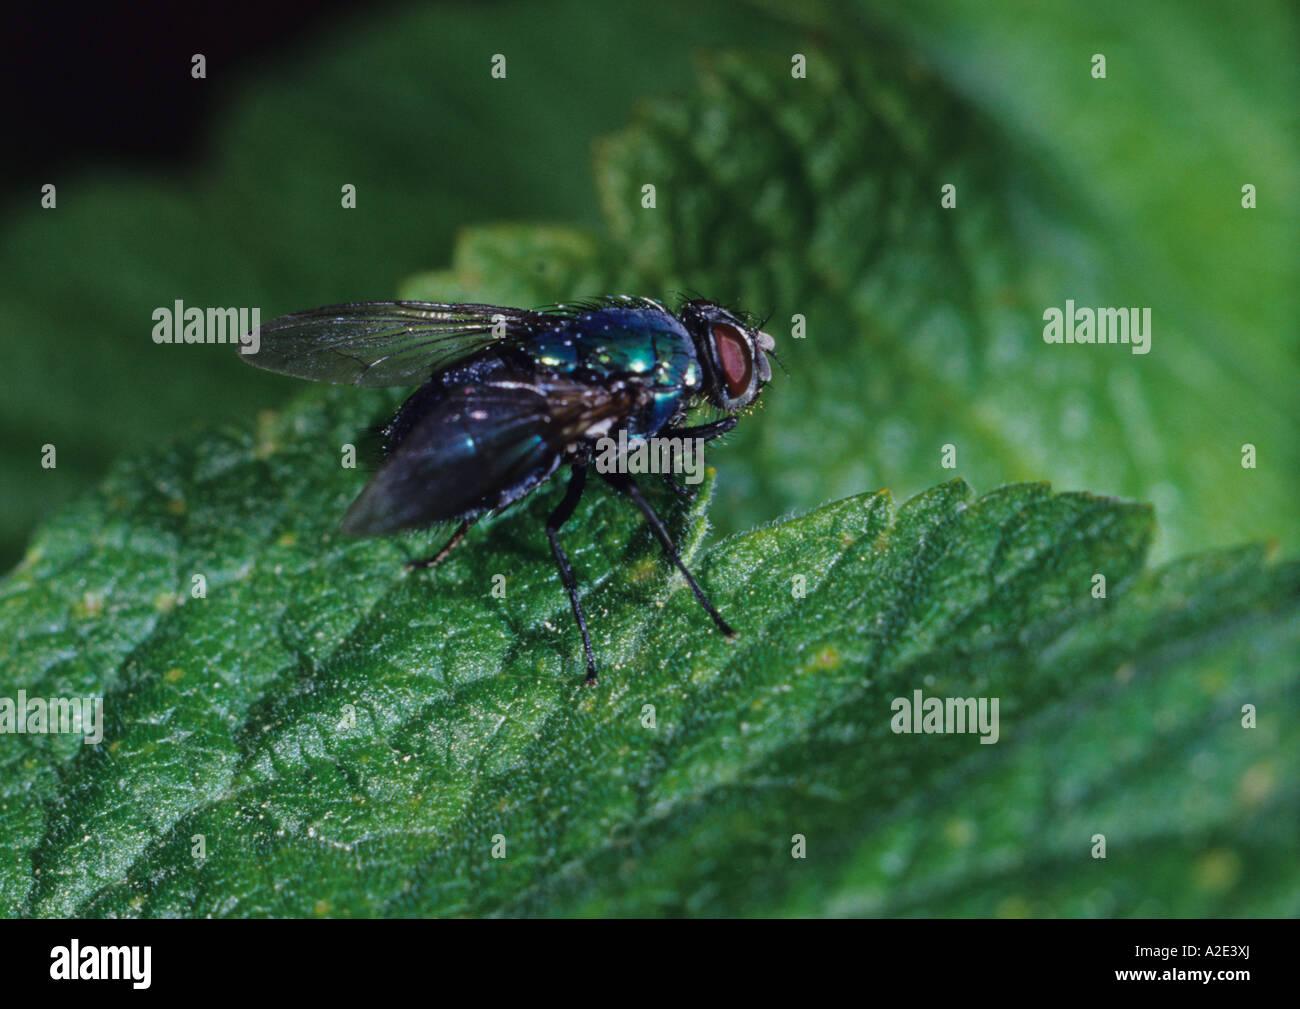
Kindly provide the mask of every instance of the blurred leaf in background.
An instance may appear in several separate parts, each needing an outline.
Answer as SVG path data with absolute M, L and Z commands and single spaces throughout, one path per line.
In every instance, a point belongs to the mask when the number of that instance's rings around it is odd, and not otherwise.
M 1297 216 L 1293 205 L 1261 214 L 1241 209 L 1241 181 L 1259 177 L 1273 193 L 1294 192 L 1297 145 L 1286 146 L 1285 102 L 1260 119 L 1278 132 L 1266 170 L 1226 132 L 1194 141 L 1215 150 L 1215 179 L 1171 192 L 1170 167 L 1192 140 L 1161 150 L 1165 130 L 1144 133 L 1145 151 L 1130 150 L 1124 169 L 1132 176 L 1113 200 L 1108 185 L 1120 175 L 1109 159 L 1082 185 L 1075 136 L 1045 133 L 1019 146 L 991 109 L 981 108 L 935 72 L 918 52 L 878 46 L 846 16 L 830 20 L 844 49 L 809 53 L 809 79 L 793 80 L 753 61 L 712 60 L 695 99 L 653 105 L 631 129 L 603 146 L 597 175 L 617 251 L 607 260 L 629 266 L 620 280 L 654 288 L 694 287 L 768 310 L 792 377 L 770 400 L 765 423 L 738 431 L 747 465 L 728 468 L 719 511 L 752 523 L 775 503 L 786 507 L 884 485 L 913 492 L 942 477 L 942 446 L 955 446 L 959 472 L 979 487 L 1034 478 L 1153 501 L 1162 524 L 1161 554 L 1294 532 L 1300 370 L 1296 370 Z M 1041 340 L 1045 307 L 1149 306 L 1154 317 L 1152 350 L 1144 357 L 1115 346 L 1048 346 Z M 1075 84 L 1036 110 L 1045 119 L 1070 121 L 1070 110 L 1133 125 L 1164 115 L 1173 96 L 1090 78 L 1086 51 L 1077 55 Z M 644 179 L 655 179 L 663 196 L 657 213 L 640 212 L 634 197 Z M 1271 461 L 1255 470 L 1242 469 L 1242 445 L 1249 443 Z M 796 314 L 805 319 L 806 340 L 782 339 Z M 940 208 L 943 185 L 956 186 L 957 209 Z M 1256 294 L 1242 303 L 1236 281 L 1244 272 Z M 1139 72 L 1115 60 L 1112 76 Z M 1232 91 L 1226 102 L 1259 101 Z M 1173 258 L 1189 243 L 1201 253 Z M 1099 129 L 1090 147 L 1111 139 Z M 1164 188 L 1158 205 L 1146 191 Z
M 289 395 L 287 384 L 239 369 L 227 355 L 153 346 L 149 313 L 160 304 L 261 305 L 266 313 L 393 293 L 396 279 L 448 261 L 455 228 L 505 219 L 557 219 L 585 229 L 552 250 L 565 264 L 542 264 L 513 224 L 478 258 L 554 271 L 555 297 L 693 290 L 772 314 L 791 375 L 769 399 L 767 422 L 738 432 L 719 491 L 723 531 L 870 487 L 911 493 L 954 474 L 938 466 L 943 445 L 955 446 L 959 472 L 979 487 L 1036 478 L 1154 501 L 1163 526 L 1157 554 L 1288 535 L 1297 470 L 1297 207 L 1282 195 L 1300 190 L 1294 11 L 1261 4 L 1246 18 L 1197 5 L 1146 16 L 1130 4 L 985 9 L 983 5 L 804 4 L 791 42 L 786 8 L 669 9 L 651 19 L 637 6 L 606 5 L 598 19 L 577 3 L 418 10 L 354 21 L 252 83 L 211 142 L 210 167 L 191 179 L 113 177 L 93 168 L 63 188 L 59 211 L 13 214 L 0 248 L 0 329 L 10 346 L 0 473 L 8 490 L 0 540 L 11 559 L 35 518 L 128 450 Z M 1041 342 L 1042 310 L 1071 298 L 1078 304 L 1152 307 L 1153 352 L 1137 358 L 1118 348 L 1047 347 Z M 470 271 L 454 291 L 475 299 L 522 300 L 528 288 L 495 269 Z M 683 94 L 642 108 L 633 126 L 601 143 L 592 193 L 588 143 L 616 127 L 637 95 Z M 688 55 L 740 44 L 754 57 L 746 70 L 729 57 L 709 58 L 697 83 Z M 490 80 L 486 61 L 501 48 L 511 51 L 507 81 Z M 38 471 L 32 461 L 47 441 L 60 447 L 59 470 Z M 1111 47 L 1108 79 L 1090 78 L 1090 54 Z M 359 186 L 359 210 L 337 209 L 343 180 Z M 810 58 L 807 80 L 788 73 L 795 43 Z M 661 198 L 654 212 L 640 209 L 640 187 L 653 179 Z M 1240 208 L 1242 181 L 1258 186 L 1260 209 Z M 406 286 L 406 293 L 452 298 L 438 283 Z M 1241 445 L 1256 445 L 1259 469 L 1242 471 Z M 957 186 L 958 208 L 939 208 L 943 184 Z M 806 342 L 789 340 L 792 316 L 805 317 Z

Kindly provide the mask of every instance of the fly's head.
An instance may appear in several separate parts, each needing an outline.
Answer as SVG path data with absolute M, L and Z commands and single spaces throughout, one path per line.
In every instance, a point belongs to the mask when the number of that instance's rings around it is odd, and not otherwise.
M 691 300 L 682 305 L 679 316 L 691 336 L 704 372 L 704 394 L 712 404 L 729 413 L 736 413 L 751 404 L 772 375 L 766 352 L 774 351 L 775 343 L 772 337 L 721 306 L 706 300 Z

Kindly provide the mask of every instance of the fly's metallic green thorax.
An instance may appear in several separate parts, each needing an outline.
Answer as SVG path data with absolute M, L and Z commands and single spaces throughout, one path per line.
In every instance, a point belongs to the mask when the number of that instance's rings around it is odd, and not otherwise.
M 609 307 L 585 312 L 528 342 L 521 348 L 543 368 L 556 374 L 581 376 L 597 383 L 628 377 L 646 385 L 652 393 L 652 406 L 630 426 L 629 435 L 651 435 L 680 412 L 701 389 L 703 375 L 690 334 L 679 320 L 660 309 Z
M 240 348 L 246 361 L 269 370 L 310 379 L 367 386 L 420 385 L 384 427 L 386 457 L 343 519 L 342 530 L 351 536 L 375 536 L 452 521 L 460 523 L 450 542 L 436 555 L 411 566 L 432 566 L 444 558 L 481 514 L 503 510 L 533 492 L 562 464 L 570 466 L 569 488 L 547 522 L 547 535 L 583 638 L 588 684 L 597 681 L 594 658 L 574 575 L 556 534 L 574 512 L 591 468 L 636 505 L 702 605 L 723 632 L 734 634 L 685 568 L 662 521 L 626 471 L 603 468 L 602 439 L 661 438 L 700 445 L 731 430 L 773 375 L 767 359 L 775 341 L 741 316 L 705 299 L 685 302 L 676 314 L 651 299 L 619 297 L 533 310 L 478 304 L 374 302 L 337 305 L 281 316 L 247 337 Z M 687 411 L 703 401 L 722 412 L 720 420 L 687 427 Z M 677 493 L 690 493 L 664 473 Z
M 526 343 L 524 347 L 545 369 L 566 373 L 585 371 L 596 376 L 628 375 L 642 379 L 657 387 L 696 391 L 700 384 L 700 369 L 689 333 L 677 319 L 658 310 L 607 308 L 585 313 Z

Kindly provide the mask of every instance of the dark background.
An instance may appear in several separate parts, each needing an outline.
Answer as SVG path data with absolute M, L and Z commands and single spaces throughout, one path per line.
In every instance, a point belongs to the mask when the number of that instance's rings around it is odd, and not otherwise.
M 10 43 L 0 69 L 5 94 L 21 97 L 7 106 L 6 127 L 12 155 L 2 162 L 6 208 L 28 201 L 30 189 L 89 161 L 105 161 L 125 166 L 178 172 L 193 169 L 200 159 L 212 118 L 232 96 L 237 83 L 356 5 L 337 2 L 304 5 L 215 6 L 142 4 L 105 6 L 32 4 L 5 12 Z M 177 87 L 177 65 L 162 54 L 183 54 L 197 46 L 208 56 L 209 75 L 206 87 Z M 377 2 L 366 5 L 372 11 L 391 5 Z

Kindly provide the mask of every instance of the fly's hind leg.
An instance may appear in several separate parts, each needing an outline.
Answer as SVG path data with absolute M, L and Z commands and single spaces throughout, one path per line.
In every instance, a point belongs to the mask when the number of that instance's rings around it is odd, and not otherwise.
M 427 558 L 409 561 L 404 565 L 408 569 L 424 569 L 434 567 L 446 558 L 461 541 L 467 532 L 478 519 L 474 518 L 462 521 L 448 542 L 435 554 Z
M 675 545 L 663 522 L 632 480 L 626 474 L 611 473 L 602 475 L 615 489 L 627 495 L 642 513 L 665 552 L 682 574 L 699 602 L 722 632 L 729 638 L 736 637 L 736 632 L 722 617 L 704 593 L 682 561 Z
M 572 609 L 582 637 L 586 664 L 586 677 L 583 685 L 594 686 L 598 682 L 590 638 L 584 614 L 570 563 L 558 539 L 558 531 L 572 515 L 581 498 L 585 485 L 588 464 L 584 461 L 573 463 L 571 476 L 564 498 L 548 519 L 546 525 L 546 533 L 563 583 L 568 593 Z

